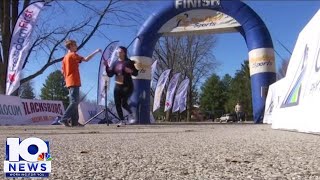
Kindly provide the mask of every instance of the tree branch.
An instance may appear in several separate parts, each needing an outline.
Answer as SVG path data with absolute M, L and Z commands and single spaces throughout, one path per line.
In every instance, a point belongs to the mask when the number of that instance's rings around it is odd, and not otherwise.
M 22 83 L 24 83 L 31 80 L 32 79 L 40 75 L 50 66 L 61 61 L 62 61 L 63 57 L 62 58 L 56 59 L 44 65 L 40 70 L 33 74 L 27 77 L 22 79 L 21 82 Z
M 90 19 L 87 19 L 89 20 L 78 27 L 72 29 L 65 34 L 63 38 L 56 42 L 56 43 L 53 47 L 49 56 L 47 62 L 40 70 L 33 74 L 21 80 L 21 83 L 28 81 L 38 76 L 44 72 L 48 67 L 54 64 L 62 61 L 63 57 L 50 61 L 55 51 L 56 47 L 62 43 L 71 33 L 79 30 L 86 26 L 90 21 Z M 101 21 L 108 10 L 110 6 L 112 1 L 111 0 L 105 9 L 104 9 L 99 18 L 93 29 L 89 34 L 87 38 L 79 45 L 78 49 L 80 50 L 91 38 L 97 30 L 101 22 Z
M 110 1 L 106 8 L 104 10 L 101 14 L 95 26 L 91 32 L 92 33 L 89 33 L 88 37 L 79 45 L 78 49 L 81 49 L 90 39 L 97 30 L 104 16 L 105 15 L 112 4 L 112 1 Z
M 38 46 L 40 42 L 41 42 L 45 39 L 52 35 L 54 32 L 52 32 L 42 37 L 37 38 L 34 42 L 30 48 L 30 49 L 27 54 L 26 58 L 25 58 L 26 60 L 23 65 L 22 68 L 23 69 L 24 69 L 26 64 L 28 61 L 30 55 L 34 48 Z

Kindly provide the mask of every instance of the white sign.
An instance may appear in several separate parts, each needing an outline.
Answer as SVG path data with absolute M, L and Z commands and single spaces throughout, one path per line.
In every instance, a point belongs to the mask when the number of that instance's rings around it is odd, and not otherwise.
M 288 66 L 286 76 L 280 84 L 275 86 L 276 93 L 280 98 L 277 108 L 274 108 L 271 116 L 272 124 L 272 128 L 277 129 L 286 129 L 295 130 L 303 132 L 320 132 L 320 120 L 317 115 L 317 113 L 319 111 L 320 101 L 320 34 L 319 21 L 320 23 L 320 10 L 317 13 L 300 33 Z
M 22 125 L 26 123 L 25 121 L 24 123 L 24 117 L 25 113 L 20 100 L 18 97 L 12 96 L 0 95 L 0 125 Z
M 238 22 L 231 17 L 225 14 L 218 11 L 206 9 L 200 9 L 198 10 L 192 10 L 179 14 L 170 20 L 161 27 L 158 33 L 168 34 L 187 33 L 187 32 L 192 33 L 214 33 L 237 32 L 236 27 L 242 26 Z

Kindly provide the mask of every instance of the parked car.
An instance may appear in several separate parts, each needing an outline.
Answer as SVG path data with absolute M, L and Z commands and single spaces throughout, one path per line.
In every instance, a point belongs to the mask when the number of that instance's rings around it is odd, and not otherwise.
M 220 119 L 220 123 L 225 122 L 235 122 L 236 120 L 236 115 L 231 113 L 227 113 L 229 114 L 224 114 L 218 119 Z

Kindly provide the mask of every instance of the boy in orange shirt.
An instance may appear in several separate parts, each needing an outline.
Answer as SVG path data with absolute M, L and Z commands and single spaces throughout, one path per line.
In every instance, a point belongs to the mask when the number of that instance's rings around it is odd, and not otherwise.
M 66 48 L 68 49 L 68 53 L 65 56 L 62 62 L 62 69 L 63 75 L 65 79 L 66 86 L 69 90 L 69 97 L 70 103 L 60 121 L 59 122 L 60 124 L 64 124 L 65 126 L 82 126 L 82 125 L 78 123 L 79 116 L 78 115 L 79 93 L 79 89 L 81 85 L 80 75 L 79 70 L 79 64 L 83 61 L 87 62 L 95 55 L 100 52 L 102 52 L 101 49 L 98 49 L 88 56 L 87 57 L 83 57 L 77 54 L 77 47 L 78 49 L 76 42 L 73 40 L 67 40 L 65 43 Z M 71 125 L 69 123 L 70 119 L 71 121 Z

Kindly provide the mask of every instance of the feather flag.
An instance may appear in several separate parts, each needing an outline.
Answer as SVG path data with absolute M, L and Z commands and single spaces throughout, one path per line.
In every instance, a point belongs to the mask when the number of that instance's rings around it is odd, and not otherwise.
M 110 67 L 117 58 L 116 52 L 117 46 L 118 48 L 119 41 L 113 41 L 107 46 L 103 52 L 100 63 L 99 69 L 98 80 L 97 99 L 97 104 L 100 105 L 105 105 L 105 101 L 106 95 L 105 87 L 109 88 L 110 80 L 110 79 L 106 74 L 106 65 L 108 65 Z
M 181 73 L 176 73 L 172 78 L 169 83 L 167 92 L 166 96 L 165 107 L 164 111 L 166 112 L 168 110 L 172 108 L 172 104 L 175 91 L 179 80 L 180 76 Z
M 151 88 L 152 88 L 155 81 L 154 80 L 155 74 L 157 71 L 157 59 L 156 62 L 155 60 L 151 66 L 151 83 L 150 84 Z
M 153 112 L 157 110 L 160 106 L 161 96 L 164 89 L 166 83 L 169 77 L 169 75 L 171 70 L 169 69 L 167 70 L 165 70 L 160 76 L 158 80 L 157 86 L 155 92 L 153 108 Z
M 172 112 L 175 112 L 180 110 L 180 112 L 183 112 L 186 108 L 187 92 L 188 91 L 189 79 L 187 78 L 181 82 L 177 91 L 176 96 L 175 98 Z
M 12 35 L 10 45 L 8 63 L 6 83 L 6 95 L 10 95 L 16 91 L 20 87 L 21 71 L 24 66 L 26 58 L 31 45 L 31 39 L 30 37 L 34 28 L 36 24 L 36 21 L 40 12 L 43 8 L 45 4 L 46 3 L 43 1 L 32 3 L 23 10 L 20 14 L 15 25 Z

